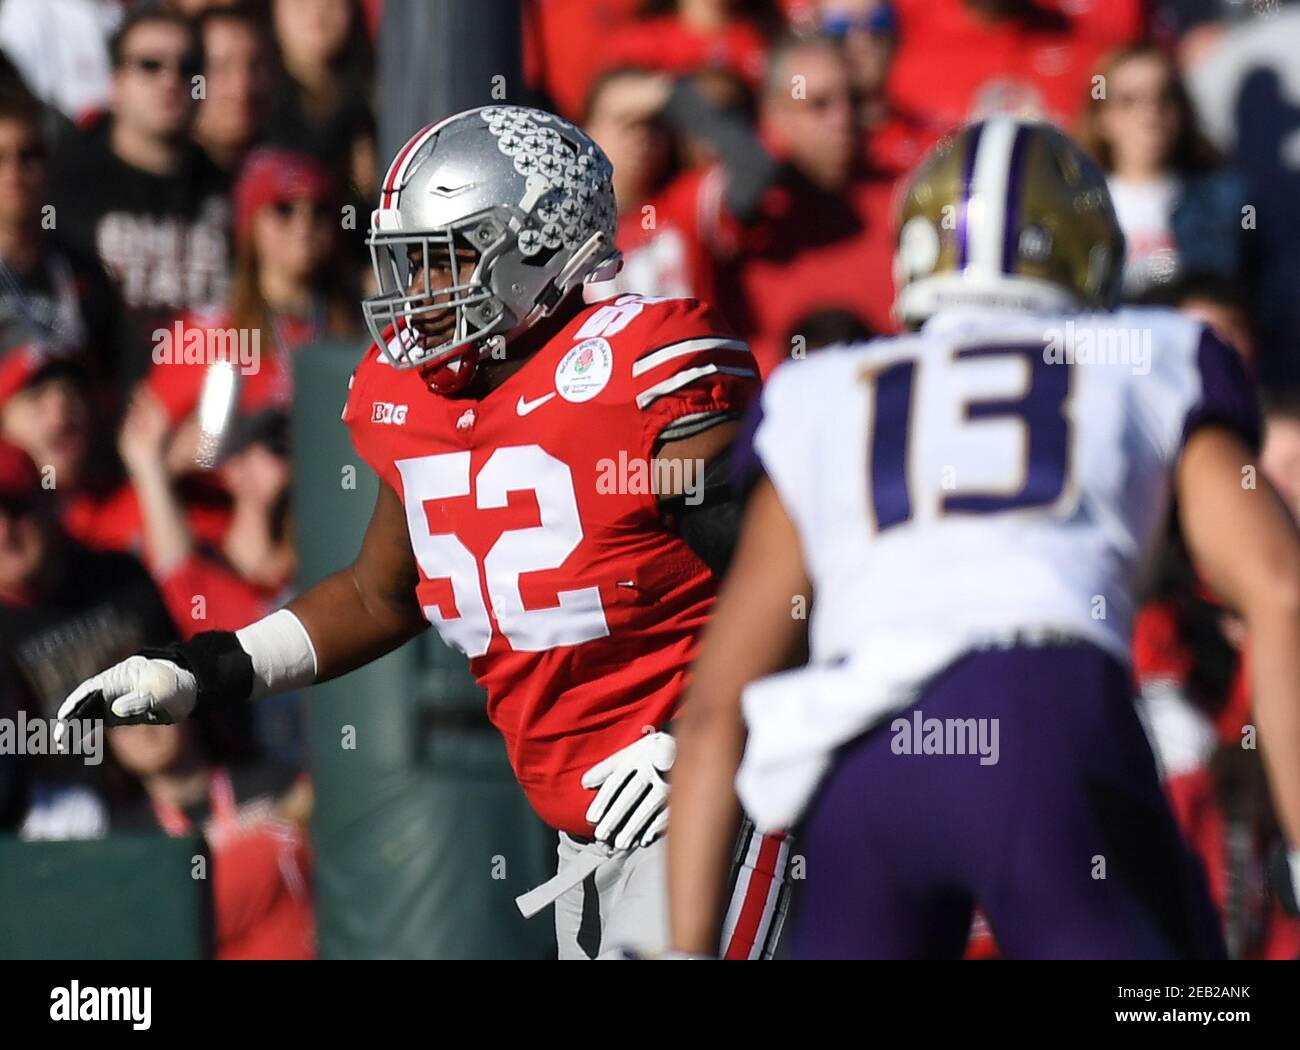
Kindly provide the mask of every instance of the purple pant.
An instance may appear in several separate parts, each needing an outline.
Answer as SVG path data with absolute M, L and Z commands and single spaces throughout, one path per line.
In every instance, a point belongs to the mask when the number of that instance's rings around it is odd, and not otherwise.
M 1199 864 L 1185 846 L 1159 786 L 1153 757 L 1135 713 L 1128 674 L 1114 659 L 1089 644 L 978 650 L 960 659 L 924 688 L 915 706 L 879 726 L 842 747 L 795 839 L 806 860 L 806 881 L 795 896 L 792 954 L 800 958 L 955 958 L 963 955 L 974 905 L 983 908 L 1002 953 L 1011 958 L 1222 958 L 1225 950 Z M 945 734 L 947 753 L 919 753 L 926 742 L 911 731 L 950 719 L 975 719 L 984 737 Z M 959 736 L 997 761 L 983 764 L 979 754 L 953 754 Z

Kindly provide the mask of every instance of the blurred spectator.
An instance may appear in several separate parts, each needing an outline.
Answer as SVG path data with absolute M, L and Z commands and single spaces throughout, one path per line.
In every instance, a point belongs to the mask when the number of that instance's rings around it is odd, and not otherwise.
M 97 429 L 86 373 L 77 357 L 56 352 L 43 345 L 35 344 L 14 349 L 0 359 L 0 437 L 22 448 L 41 467 L 61 524 L 78 542 L 96 550 L 130 551 L 139 549 L 142 522 L 132 487 L 122 482 L 116 461 L 107 459 L 106 443 L 94 441 Z M 229 517 L 226 495 L 197 479 L 185 479 L 185 499 L 191 527 L 207 541 L 223 534 Z M 192 448 L 184 469 L 193 470 Z
M 717 305 L 750 344 L 765 375 L 789 354 L 783 341 L 795 320 L 810 311 L 829 307 L 851 310 L 875 331 L 892 331 L 892 178 L 862 170 L 850 69 L 837 42 L 827 37 L 784 41 L 774 50 L 761 103 L 761 137 L 785 167 L 776 184 L 764 194 L 754 219 L 734 231 L 733 251 L 719 266 Z
M 237 5 L 238 0 L 161 0 L 158 6 L 165 10 L 192 20 L 200 19 L 209 12 L 232 8 Z
M 118 726 L 107 732 L 116 789 L 110 797 L 110 830 L 116 833 L 157 833 L 184 837 L 199 828 L 211 849 L 216 958 L 221 959 L 308 959 L 316 957 L 311 889 L 312 859 L 306 830 L 313 800 L 308 778 L 291 769 L 265 762 L 227 764 L 216 760 L 193 722 L 169 726 Z
M 84 370 L 76 357 L 36 344 L 12 350 L 0 360 L 0 438 L 21 447 L 47 474 L 46 487 L 62 495 L 75 491 L 86 479 L 92 433 L 92 415 Z
M 24 95 L 0 92 L 0 357 L 9 363 L 0 368 L 18 368 L 19 355 L 8 358 L 5 353 L 25 344 L 36 344 L 54 353 L 86 352 L 86 363 L 98 381 L 105 384 L 116 370 L 121 304 L 97 257 L 75 253 L 42 227 L 46 216 L 47 158 L 40 127 L 41 114 L 38 105 Z M 0 392 L 17 374 L 8 372 L 9 379 L 0 378 Z
M 697 178 L 673 179 L 678 167 L 674 137 L 662 111 L 673 90 L 668 76 L 634 68 L 608 70 L 594 82 L 582 126 L 608 155 L 613 165 L 615 194 L 619 210 L 618 244 L 624 255 L 624 268 L 610 289 L 648 295 L 707 297 L 709 290 L 709 261 L 698 236 L 695 205 Z
M 271 46 L 260 19 L 248 8 L 231 7 L 209 10 L 196 22 L 204 57 L 206 94 L 199 106 L 193 132 L 195 139 L 222 170 L 233 177 L 259 135 L 270 95 L 272 82 Z
M 224 488 L 232 497 L 233 509 L 228 528 L 215 549 L 201 545 L 192 534 L 166 462 L 168 418 L 148 389 L 139 391 L 124 422 L 118 444 L 140 504 L 144 525 L 146 561 L 182 634 L 187 637 L 203 630 L 235 630 L 270 613 L 292 579 L 296 563 L 289 527 L 289 483 L 288 416 L 273 409 L 241 418 L 218 470 Z
M 585 127 L 611 158 L 620 217 L 617 242 L 624 255 L 624 268 L 606 291 L 628 291 L 646 295 L 695 297 L 711 302 L 715 299 L 717 259 L 734 250 L 735 228 L 756 218 L 762 199 L 780 174 L 780 167 L 756 138 L 744 96 L 735 95 L 736 79 L 729 74 L 701 73 L 674 81 L 667 74 L 624 68 L 605 72 L 593 86 Z M 689 153 L 703 163 L 680 172 L 679 154 Z
M 813 308 L 834 307 L 854 311 L 878 330 L 891 327 L 892 281 L 891 178 L 862 170 L 852 84 L 841 46 L 831 37 L 780 41 L 774 51 L 762 102 L 762 121 L 757 138 L 741 116 L 712 107 L 691 84 L 633 70 L 613 71 L 595 84 L 588 128 L 625 174 L 617 190 L 622 211 L 618 240 L 627 261 L 615 284 L 618 289 L 658 295 L 692 295 L 715 303 L 750 342 L 765 372 L 790 353 L 783 337 L 793 320 Z M 670 153 L 665 127 L 690 128 L 712 144 L 721 161 L 709 168 L 685 173 L 655 194 Z
M 292 354 L 326 336 L 348 338 L 356 334 L 356 293 L 337 248 L 339 233 L 337 197 L 330 173 L 314 157 L 264 146 L 251 153 L 234 191 L 236 261 L 230 296 L 224 305 L 184 315 L 177 323 L 183 335 L 171 344 L 183 348 L 197 329 L 203 347 L 215 346 L 208 333 L 228 333 L 234 343 L 251 347 L 250 361 L 240 362 L 239 405 L 246 412 L 268 407 L 287 407 L 292 401 Z M 193 418 L 212 361 L 178 353 L 156 360 L 146 379 L 150 388 L 161 401 L 173 427 L 188 423 L 173 443 L 173 464 L 178 471 L 197 446 L 197 425 Z
M 854 89 L 857 95 L 859 120 L 865 134 L 868 163 L 879 170 L 899 175 L 909 171 L 947 128 L 930 122 L 923 114 L 898 106 L 887 92 L 888 77 L 898 42 L 898 24 L 893 5 L 885 0 L 819 0 L 817 7 L 818 26 L 822 32 L 842 41 L 851 69 Z
M 682 75 L 706 67 L 723 67 L 742 75 L 752 84 L 758 84 L 763 76 L 767 39 L 781 29 L 781 17 L 772 0 L 650 0 L 641 8 L 641 18 L 616 29 L 605 43 L 604 60 L 610 66 L 629 65 Z
M 1246 195 L 1239 175 L 1222 165 L 1218 153 L 1199 130 L 1187 93 L 1172 61 L 1155 47 L 1143 45 L 1118 52 L 1102 66 L 1103 92 L 1093 92 L 1083 127 L 1083 142 L 1106 173 L 1117 214 L 1128 244 L 1123 293 L 1130 300 L 1173 281 L 1183 272 L 1214 273 L 1231 279 L 1241 274 L 1244 265 L 1243 210 Z
M 666 115 L 675 132 L 682 169 L 687 171 L 732 159 L 733 153 L 725 131 L 718 134 L 721 121 L 743 130 L 746 136 L 751 138 L 757 117 L 755 95 L 746 81 L 731 71 L 719 67 L 699 70 L 677 81 L 675 91 L 687 90 L 709 108 L 709 117 L 673 105 L 673 94 L 669 96 Z
M 603 52 L 604 45 L 618 26 L 632 18 L 642 0 L 524 0 L 523 8 L 525 37 L 524 46 L 525 73 L 529 83 L 542 97 L 543 102 L 571 120 L 580 122 L 595 78 L 609 64 Z
M 1152 596 L 1139 610 L 1134 629 L 1134 673 L 1139 689 L 1138 710 L 1155 752 L 1164 786 L 1184 835 L 1203 863 L 1232 958 L 1295 958 L 1300 949 L 1300 923 L 1283 915 L 1267 889 L 1267 860 L 1279 837 L 1256 749 L 1243 746 L 1243 728 L 1251 721 L 1247 636 L 1243 624 L 1195 579 L 1182 547 L 1176 541 L 1163 559 Z
M 195 109 L 191 79 L 199 73 L 197 42 L 190 25 L 177 16 L 146 12 L 129 16 L 109 46 L 113 71 L 111 116 L 62 148 L 56 161 L 53 194 L 58 229 L 78 250 L 98 254 L 119 284 L 126 305 L 122 354 L 116 379 L 123 392 L 146 368 L 156 331 L 180 310 L 224 299 L 229 275 L 227 179 L 187 136 Z
M 1117 42 L 1110 32 L 1095 36 L 1060 10 L 1038 5 L 1030 0 L 893 0 L 900 21 L 900 46 L 891 75 L 891 95 L 898 105 L 925 116 L 931 122 L 947 129 L 973 117 L 998 112 L 1044 115 L 1065 126 L 1072 124 L 1102 53 Z
M 5 451 L 4 494 L 0 502 L 0 691 L 18 695 L 29 717 L 52 718 L 64 699 L 81 680 L 149 645 L 165 644 L 177 636 L 156 586 L 136 559 L 123 553 L 92 551 L 73 540 L 58 527 L 52 495 L 42 487 L 39 474 L 32 469 L 16 481 L 12 451 Z
M 146 383 L 168 416 L 166 463 L 185 510 L 187 525 L 200 543 L 219 545 L 234 512 L 220 476 L 200 471 L 198 406 L 207 378 L 219 354 L 237 370 L 238 405 L 248 412 L 269 407 L 287 407 L 291 400 L 292 353 L 327 335 L 347 338 L 355 333 L 355 297 L 333 244 L 337 233 L 332 182 L 322 165 L 311 158 L 265 147 L 251 155 L 236 190 L 237 267 L 228 305 L 189 313 L 169 322 Z M 83 543 L 101 549 L 141 551 L 144 523 L 135 488 L 115 470 L 86 471 L 84 440 L 68 452 L 69 467 L 60 469 L 59 477 L 72 470 L 77 484 L 59 484 L 65 527 Z M 68 425 L 65 412 L 45 414 L 44 430 L 59 435 Z M 42 462 L 50 461 L 46 447 L 52 439 L 30 439 L 26 447 Z M 84 394 L 77 390 L 75 405 L 66 412 L 85 412 Z M 192 340 L 200 352 L 185 353 Z
M 272 0 L 273 29 L 282 67 L 274 87 L 265 129 L 265 140 L 271 144 L 314 155 L 327 164 L 345 187 L 366 203 L 374 198 L 377 187 L 374 118 L 371 109 L 371 55 L 357 0 Z
M 661 114 L 672 88 L 671 80 L 638 67 L 624 67 L 604 72 L 593 85 L 581 124 L 612 161 L 615 196 L 621 214 L 636 211 L 675 174 L 676 162 L 674 135 Z
M 1300 241 L 1294 221 L 1295 202 L 1300 193 L 1300 95 L 1300 7 L 1287 5 L 1277 8 L 1262 6 L 1257 15 L 1221 34 L 1206 55 L 1188 72 L 1190 86 L 1209 134 L 1222 150 L 1231 151 L 1246 183 L 1246 196 L 1253 210 L 1254 271 L 1251 275 L 1252 310 L 1261 334 L 1261 376 L 1266 384 L 1291 387 L 1300 379 L 1300 297 L 1294 293 L 1300 285 Z
M 50 764 L 34 755 L 8 753 L 0 754 L 0 831 L 18 831 L 25 838 L 60 839 L 101 835 L 105 825 L 105 813 L 95 793 L 87 787 L 50 779 Z M 31 460 L 17 447 L 0 441 L 0 628 L 8 625 L 11 611 L 27 608 L 43 559 L 44 531 L 42 500 L 48 498 L 41 488 L 40 475 Z M 0 717 L 10 719 L 47 717 L 36 703 L 31 687 L 22 677 L 8 633 L 0 633 Z M 95 757 L 87 751 L 86 760 L 94 763 Z
M 122 21 L 125 4 L 120 0 L 5 0 L 0 5 L 0 46 L 22 73 L 26 85 L 38 98 L 62 112 L 70 120 L 78 123 L 104 110 L 110 95 L 111 73 L 107 42 Z
M 789 355 L 796 359 L 833 345 L 863 343 L 875 338 L 876 333 L 856 314 L 850 310 L 826 308 L 813 311 L 797 319 L 786 333 L 785 346 L 789 348 Z
M 1215 274 L 1188 273 L 1175 285 L 1173 305 L 1187 314 L 1206 324 L 1226 343 L 1234 348 L 1242 357 L 1253 375 L 1257 361 L 1257 340 L 1247 297 L 1240 284 Z

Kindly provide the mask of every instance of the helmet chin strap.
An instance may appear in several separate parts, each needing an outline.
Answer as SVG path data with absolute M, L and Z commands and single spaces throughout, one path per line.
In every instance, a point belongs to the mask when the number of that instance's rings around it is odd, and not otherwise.
M 572 255 L 567 263 L 550 283 L 547 290 L 524 319 L 503 335 L 495 335 L 485 341 L 480 357 L 486 356 L 495 339 L 507 343 L 530 328 L 553 311 L 567 296 L 572 281 L 585 270 L 584 284 L 611 280 L 621 270 L 623 263 L 621 252 L 614 248 L 604 232 L 594 234 Z M 593 267 L 591 261 L 602 254 L 607 256 Z
M 537 303 L 521 324 L 523 328 L 529 327 L 548 314 L 565 298 L 571 283 L 579 274 L 588 275 L 602 271 L 611 260 L 617 260 L 621 266 L 621 257 L 613 247 L 605 233 L 599 232 L 590 237 L 573 255 L 552 281 Z M 615 252 L 610 260 L 603 260 L 598 266 L 592 267 L 593 260 L 611 251 Z

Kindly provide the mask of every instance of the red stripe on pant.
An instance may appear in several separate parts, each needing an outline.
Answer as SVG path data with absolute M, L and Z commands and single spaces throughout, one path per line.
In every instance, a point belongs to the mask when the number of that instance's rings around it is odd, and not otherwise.
M 744 894 L 743 902 L 734 930 L 723 954 L 725 960 L 748 960 L 756 943 L 766 938 L 767 928 L 763 921 L 770 899 L 780 880 L 778 868 L 785 839 L 785 833 L 771 833 L 763 836 L 757 859 L 752 869 L 746 872 L 743 860 L 735 892 Z

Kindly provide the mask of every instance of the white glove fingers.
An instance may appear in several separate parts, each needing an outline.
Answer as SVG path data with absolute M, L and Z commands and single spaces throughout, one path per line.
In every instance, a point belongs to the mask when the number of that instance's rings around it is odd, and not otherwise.
M 149 715 L 154 705 L 154 699 L 151 694 L 143 691 L 133 691 L 122 696 L 112 702 L 110 710 L 113 716 L 125 723 L 150 721 Z
M 608 808 L 630 778 L 636 774 L 636 767 L 630 765 L 616 770 L 605 779 L 590 805 L 586 815 L 587 821 L 591 823 L 600 823 L 605 816 Z
M 641 838 L 640 845 L 644 847 L 649 845 L 662 835 L 667 828 L 669 820 L 669 810 L 666 804 L 663 809 L 650 825 Z
M 609 808 L 597 827 L 595 834 L 598 839 L 608 840 L 628 815 L 641 801 L 651 786 L 648 777 L 638 768 Z
M 61 705 L 57 713 L 58 720 L 62 722 L 73 716 L 74 709 L 91 693 L 102 689 L 99 676 L 95 676 L 81 683 L 65 700 Z
M 659 811 L 667 806 L 667 792 L 662 786 L 652 784 L 649 791 L 619 830 L 613 845 L 619 849 L 626 849 L 635 844 Z

